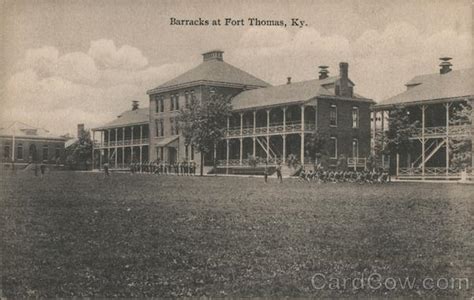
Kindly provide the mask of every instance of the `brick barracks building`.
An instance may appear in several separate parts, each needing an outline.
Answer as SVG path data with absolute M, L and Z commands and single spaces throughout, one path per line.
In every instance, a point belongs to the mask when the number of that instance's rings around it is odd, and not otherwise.
M 0 154 L 3 163 L 7 164 L 13 162 L 20 166 L 25 166 L 31 163 L 60 164 L 64 162 L 65 156 L 64 151 L 66 138 L 53 135 L 47 130 L 19 122 L 15 122 L 8 126 L 0 129 Z
M 199 165 L 211 166 L 217 161 L 217 168 L 248 169 L 250 157 L 259 157 L 261 163 L 267 162 L 272 166 L 278 161 L 286 162 L 289 157 L 299 162 L 310 163 L 304 148 L 306 135 L 318 130 L 329 137 L 327 148 L 331 164 L 335 165 L 337 159 L 342 155 L 346 157 L 350 166 L 363 168 L 366 158 L 370 153 L 370 106 L 375 102 L 354 93 L 354 83 L 348 78 L 349 65 L 341 62 L 338 76 L 328 76 L 329 71 L 326 66 L 320 66 L 318 79 L 292 83 L 290 77 L 285 85 L 272 86 L 260 79 L 225 62 L 223 56 L 223 51 L 215 50 L 203 54 L 203 60 L 201 64 L 179 76 L 147 92 L 150 98 L 150 104 L 147 112 L 134 110 L 123 113 L 122 117 L 93 131 L 101 131 L 101 138 L 96 149 L 100 149 L 102 154 L 98 166 L 108 159 L 112 168 L 120 168 L 127 164 L 132 156 L 129 150 L 121 149 L 139 146 L 148 153 L 140 152 L 141 161 L 156 160 L 172 163 L 180 161 L 194 161 Z M 227 123 L 225 139 L 201 162 L 200 157 L 192 145 L 186 145 L 184 139 L 180 134 L 177 118 L 180 109 L 194 98 L 200 101 L 207 99 L 213 93 L 231 97 L 233 112 Z M 140 145 L 130 141 L 133 128 L 141 128 Z M 129 115 L 137 114 L 136 119 L 130 120 Z M 133 138 L 139 138 L 136 132 Z M 109 155 L 118 152 L 118 156 Z
M 461 169 L 452 166 L 451 162 L 450 143 L 454 140 L 466 140 L 471 142 L 471 158 L 474 158 L 473 144 L 473 124 L 468 122 L 461 123 L 453 121 L 453 114 L 462 105 L 473 106 L 474 98 L 474 69 L 452 70 L 451 58 L 442 57 L 439 73 L 418 75 L 406 83 L 406 91 L 380 102 L 373 107 L 373 140 L 384 134 L 390 125 L 387 121 L 388 113 L 396 107 L 402 107 L 406 109 L 411 123 L 418 121 L 419 126 L 411 138 L 414 147 L 408 152 L 399 154 L 398 158 L 390 157 L 390 164 L 393 174 L 400 178 L 420 179 L 433 178 L 450 178 L 457 179 L 461 177 Z

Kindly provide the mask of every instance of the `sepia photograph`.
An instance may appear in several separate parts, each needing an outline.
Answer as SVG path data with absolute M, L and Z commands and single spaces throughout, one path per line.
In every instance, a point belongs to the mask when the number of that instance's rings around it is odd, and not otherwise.
M 474 81 L 473 0 L 261 0 L 0 0 L 0 299 L 181 298 L 278 298 L 367 299 L 404 298 L 474 299 Z

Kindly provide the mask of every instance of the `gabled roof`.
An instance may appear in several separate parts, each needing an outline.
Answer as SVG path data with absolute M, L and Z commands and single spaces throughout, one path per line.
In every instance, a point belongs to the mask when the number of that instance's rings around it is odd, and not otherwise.
M 335 95 L 334 88 L 329 88 L 329 86 L 333 85 L 341 78 L 338 76 L 333 76 L 321 80 L 317 79 L 276 86 L 274 86 L 243 91 L 237 95 L 232 100 L 232 106 L 233 110 L 238 110 L 261 107 L 282 105 L 283 104 L 294 102 L 294 103 L 306 101 L 319 96 L 335 97 L 342 98 Z M 354 93 L 354 98 L 344 98 L 346 100 L 364 100 L 372 102 L 372 100 L 364 98 Z
M 31 125 L 21 122 L 16 121 L 3 128 L 0 128 L 0 136 L 9 137 L 21 138 L 40 139 L 49 139 L 60 140 L 64 141 L 66 138 L 52 134 L 47 130 L 43 128 L 31 126 Z
M 126 111 L 121 114 L 114 120 L 100 127 L 94 128 L 94 130 L 107 129 L 125 126 L 137 125 L 142 124 L 148 124 L 149 120 L 149 107 L 145 108 L 141 108 L 134 110 L 130 110 Z
M 252 87 L 265 87 L 271 85 L 264 81 L 244 71 L 221 60 L 207 60 L 209 61 L 204 61 L 196 67 L 182 74 L 175 78 L 160 85 L 154 89 L 147 91 L 147 94 L 150 94 L 179 87 L 183 85 L 196 84 L 227 84 Z
M 474 95 L 474 68 L 469 69 L 455 70 L 445 74 L 438 74 L 440 73 L 420 75 L 413 78 L 406 85 L 410 87 L 405 91 L 399 94 L 380 102 L 377 106 L 386 106 L 400 104 L 443 99 L 455 98 Z

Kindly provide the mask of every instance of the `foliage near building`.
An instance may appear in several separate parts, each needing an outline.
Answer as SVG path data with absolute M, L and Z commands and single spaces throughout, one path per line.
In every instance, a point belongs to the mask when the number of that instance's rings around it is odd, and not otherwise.
M 224 96 L 220 94 L 212 94 L 209 98 L 199 101 L 193 98 L 189 106 L 181 109 L 180 114 L 178 118 L 180 130 L 185 139 L 186 144 L 193 145 L 200 153 L 202 162 L 204 161 L 204 156 L 214 150 L 215 145 L 224 138 L 226 128 L 227 120 L 231 113 L 231 105 L 230 98 Z M 200 174 L 203 175 L 203 162 L 201 164 Z

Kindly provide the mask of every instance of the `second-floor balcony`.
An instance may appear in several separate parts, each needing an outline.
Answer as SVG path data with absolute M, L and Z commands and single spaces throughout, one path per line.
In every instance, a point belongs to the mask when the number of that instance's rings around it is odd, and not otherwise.
M 471 127 L 470 123 L 465 125 L 450 125 L 447 127 L 445 126 L 427 127 L 424 128 L 424 133 L 422 128 L 417 128 L 413 134 L 411 138 L 416 139 L 424 137 L 427 138 L 443 138 L 447 136 L 452 137 L 457 137 L 461 138 L 463 137 L 467 137 L 471 135 Z
M 294 122 L 288 122 L 284 125 L 283 123 L 272 123 L 268 126 L 255 127 L 233 127 L 229 128 L 226 132 L 226 137 L 230 138 L 233 137 L 247 137 L 254 136 L 275 135 L 289 133 L 298 133 L 302 132 L 302 125 L 300 121 Z M 314 122 L 306 122 L 304 126 L 304 131 L 312 131 L 316 129 L 316 126 Z
M 121 146 L 141 146 L 148 145 L 149 143 L 149 139 L 147 138 L 143 138 L 141 139 L 130 139 L 113 141 L 97 142 L 94 143 L 95 148 L 103 148 Z

